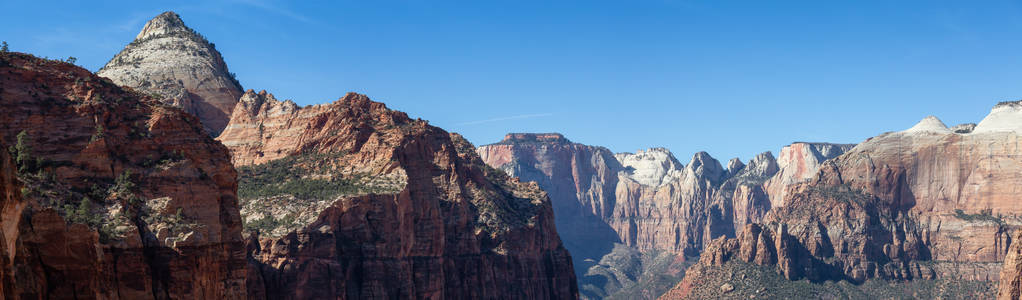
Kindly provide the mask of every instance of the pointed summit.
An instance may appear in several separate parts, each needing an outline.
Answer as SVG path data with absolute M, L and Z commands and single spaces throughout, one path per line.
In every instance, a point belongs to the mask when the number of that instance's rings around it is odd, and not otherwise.
M 689 164 L 686 168 L 686 172 L 698 178 L 708 179 L 715 184 L 721 180 L 725 174 L 722 165 L 708 153 L 704 151 L 701 151 L 694 154 Z
M 202 35 L 187 27 L 176 13 L 169 11 L 161 14 L 147 22 L 136 38 L 96 73 L 118 84 L 162 97 L 164 101 L 199 117 L 206 130 L 213 136 L 218 135 L 227 124 L 234 107 L 243 93 L 241 86 L 229 71 L 220 53 Z
M 191 33 L 191 29 L 185 26 L 184 22 L 180 19 L 179 15 L 172 11 L 168 11 L 159 15 L 147 22 L 142 31 L 136 36 L 136 40 L 140 40 L 152 36 L 168 34 L 175 32 L 186 32 Z

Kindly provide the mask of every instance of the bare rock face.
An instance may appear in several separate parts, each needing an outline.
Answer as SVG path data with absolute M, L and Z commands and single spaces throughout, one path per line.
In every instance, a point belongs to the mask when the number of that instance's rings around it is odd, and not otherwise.
M 689 166 L 682 165 L 667 149 L 655 148 L 635 153 L 612 154 L 606 148 L 582 145 L 560 140 L 545 143 L 525 142 L 516 139 L 520 134 L 509 134 L 502 142 L 481 147 L 477 150 L 485 162 L 524 180 L 537 182 L 552 195 L 560 224 L 572 224 L 577 226 L 559 226 L 566 228 L 587 228 L 578 234 L 580 253 L 586 253 L 585 248 L 593 249 L 593 245 L 584 241 L 597 241 L 595 234 L 606 235 L 608 227 L 616 238 L 603 240 L 610 243 L 619 242 L 643 250 L 663 250 L 679 253 L 697 254 L 703 239 L 706 203 L 727 173 L 716 159 L 703 151 L 694 155 Z M 563 235 L 576 237 L 576 232 Z
M 808 180 L 814 176 L 824 161 L 835 158 L 853 148 L 855 144 L 810 143 L 802 142 L 796 142 L 781 149 L 777 162 L 779 169 L 778 173 L 765 182 L 765 188 L 774 207 L 785 205 L 786 194 L 789 186 Z
M 203 125 L 212 136 L 218 135 L 227 124 L 234 107 L 242 93 L 241 86 L 227 68 L 220 53 L 204 37 L 185 25 L 176 13 L 167 11 L 149 21 L 135 39 L 96 73 L 110 79 L 116 84 L 130 87 L 146 93 L 157 95 L 165 101 L 199 117 Z
M 0 104 L 5 112 L 0 118 L 0 167 L 0 225 L 2 229 L 0 271 L 0 295 L 7 299 L 141 299 L 242 299 L 246 298 L 244 244 L 241 238 L 241 222 L 237 208 L 235 172 L 226 149 L 206 135 L 195 117 L 138 93 L 123 90 L 113 83 L 72 65 L 16 53 L 0 53 Z
M 243 94 L 231 115 L 232 123 L 225 127 L 223 135 L 219 140 L 233 152 L 232 158 L 235 165 L 240 166 L 259 164 L 286 157 L 292 154 L 296 146 L 300 145 L 306 129 L 292 124 L 297 120 L 301 121 L 310 116 L 324 113 L 327 105 L 319 105 L 305 108 L 301 110 L 302 116 L 299 115 L 299 108 L 293 101 L 278 101 L 274 96 L 263 91 L 256 93 L 250 89 Z
M 764 152 L 753 158 L 748 164 L 733 172 L 714 194 L 708 209 L 706 231 L 703 236 L 703 245 L 707 245 L 711 240 L 721 236 L 735 237 L 736 228 L 741 228 L 746 224 L 759 222 L 773 206 L 764 187 L 764 182 L 773 177 L 779 172 L 779 166 L 776 160 L 770 152 Z
M 366 96 L 351 93 L 333 103 L 300 108 L 289 102 L 276 101 L 271 94 L 248 92 L 236 108 L 230 125 L 218 139 L 230 148 L 239 171 L 239 191 L 246 230 L 252 234 L 249 243 L 250 266 L 249 294 L 270 299 L 385 298 L 504 298 L 549 299 L 576 298 L 578 293 L 570 256 L 558 237 L 548 196 L 535 184 L 521 183 L 483 164 L 472 145 L 460 137 L 369 100 Z
M 702 248 L 707 217 L 706 211 L 709 202 L 717 188 L 724 179 L 725 171 L 718 161 L 705 152 L 700 152 L 695 154 L 678 178 L 659 186 L 648 186 L 633 180 L 625 173 L 619 173 L 619 182 L 616 193 L 617 205 L 608 223 L 617 231 L 625 244 L 643 250 L 660 249 L 695 257 Z
M 682 176 L 684 165 L 679 162 L 667 148 L 651 148 L 646 151 L 640 150 L 635 153 L 621 153 L 615 154 L 615 158 L 620 162 L 625 169 L 625 174 L 629 179 L 646 186 L 657 187 L 672 181 L 676 180 Z
M 735 228 L 761 221 L 773 206 L 765 183 L 778 175 L 782 167 L 769 152 L 758 155 L 747 165 L 736 159 L 730 161 L 726 169 L 706 152 L 695 153 L 689 164 L 683 166 L 667 149 L 657 148 L 631 153 L 612 154 L 605 148 L 572 143 L 562 137 L 539 141 L 528 134 L 509 134 L 502 142 L 479 147 L 477 151 L 485 162 L 523 180 L 536 182 L 551 195 L 560 235 L 573 255 L 584 299 L 615 296 L 614 289 L 629 290 L 612 283 L 627 275 L 606 271 L 625 268 L 606 266 L 605 261 L 617 262 L 624 261 L 616 244 L 620 243 L 639 253 L 674 253 L 679 259 L 666 269 L 674 270 L 668 277 L 676 275 L 686 256 L 697 256 L 714 237 L 736 237 Z M 804 168 L 800 172 L 814 172 L 819 163 L 848 147 L 841 145 L 803 143 L 810 159 L 799 157 L 801 165 L 789 164 L 790 169 Z M 650 269 L 638 271 L 645 278 L 664 275 L 642 273 L 659 271 Z M 790 170 L 791 176 L 803 176 Z
M 789 187 L 784 206 L 773 208 L 760 224 L 749 224 L 737 238 L 717 241 L 720 249 L 699 264 L 718 265 L 735 258 L 762 265 L 773 265 L 787 279 L 864 281 L 873 278 L 897 280 L 947 278 L 985 282 L 997 282 L 1001 263 L 1010 253 L 1008 247 L 1012 241 L 1009 232 L 1022 225 L 1022 206 L 1018 206 L 1022 168 L 1015 123 L 1022 123 L 1022 118 L 1007 118 L 1015 114 L 1015 104 L 998 104 L 984 122 L 970 133 L 960 134 L 946 129 L 939 120 L 930 116 L 909 130 L 884 134 L 870 139 L 835 159 L 826 162 L 811 180 Z M 701 279 L 692 276 L 693 283 Z
M 1022 122 L 1018 122 L 1022 117 L 1022 101 L 1010 101 L 998 103 L 987 116 L 974 127 L 973 131 L 977 133 L 998 132 L 1012 132 L 1017 133 L 1022 132 Z
M 1005 258 L 1004 265 L 1000 274 L 1000 280 L 998 292 L 998 299 L 1007 300 L 1018 300 L 1022 294 L 1022 243 L 1016 242 L 1022 240 L 1022 231 L 1017 231 L 1014 240 L 1015 242 L 1011 245 Z
M 483 161 L 492 166 L 504 171 L 511 176 L 537 182 L 550 196 L 559 233 L 576 264 L 576 275 L 581 277 L 595 261 L 599 261 L 603 255 L 611 252 L 615 242 L 620 242 L 618 235 L 604 220 L 611 217 L 615 206 L 615 193 L 618 182 L 618 172 L 625 169 L 607 148 L 572 143 L 559 134 L 535 134 L 513 133 L 507 135 L 501 142 L 479 147 L 477 151 Z M 538 135 L 552 138 L 537 139 Z
M 971 133 L 975 128 L 978 125 L 975 123 L 966 123 L 962 124 L 956 125 L 950 128 L 952 132 L 956 133 L 961 134 Z

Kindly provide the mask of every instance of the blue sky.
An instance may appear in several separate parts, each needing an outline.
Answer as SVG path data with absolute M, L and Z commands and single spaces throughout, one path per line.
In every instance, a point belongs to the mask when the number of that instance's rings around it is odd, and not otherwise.
M 14 50 L 52 57 L 77 56 L 78 64 L 95 71 L 134 38 L 146 20 L 168 9 L 178 12 L 187 24 L 215 43 L 245 88 L 264 90 L 306 105 L 332 101 L 353 90 L 451 131 L 462 133 L 477 145 L 498 141 L 506 132 L 560 132 L 576 142 L 604 146 L 619 152 L 651 147 L 668 147 L 685 163 L 695 151 L 707 151 L 722 161 L 737 156 L 746 160 L 759 151 L 776 151 L 792 141 L 858 142 L 886 131 L 904 130 L 931 113 L 950 125 L 979 121 L 997 101 L 1022 99 L 1022 3 L 1009 1 L 984 1 L 980 6 L 964 1 L 787 1 L 782 4 L 753 1 L 295 1 L 243 0 L 235 1 L 5 1 L 0 4 L 0 37 Z

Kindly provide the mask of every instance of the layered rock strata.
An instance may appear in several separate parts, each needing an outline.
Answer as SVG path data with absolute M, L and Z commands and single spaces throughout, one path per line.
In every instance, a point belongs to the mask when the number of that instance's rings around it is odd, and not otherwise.
M 776 175 L 767 180 L 764 187 L 771 201 L 771 206 L 784 206 L 788 187 L 796 183 L 803 182 L 812 178 L 823 162 L 836 157 L 853 148 L 855 144 L 810 143 L 801 142 L 796 142 L 781 149 L 777 162 L 779 169 Z
M 1007 300 L 1018 300 L 1022 294 L 1022 243 L 1017 242 L 1022 240 L 1022 231 L 1017 231 L 1014 240 L 1006 255 L 1003 267 L 1001 271 L 998 289 L 998 299 Z
M 1018 206 L 1022 167 L 1017 129 L 1022 122 L 1019 102 L 999 103 L 986 118 L 969 133 L 954 133 L 933 117 L 928 117 L 908 130 L 884 134 L 870 139 L 835 159 L 827 161 L 811 180 L 789 187 L 784 206 L 772 209 L 760 224 L 749 224 L 737 238 L 714 241 L 713 251 L 707 250 L 699 264 L 713 266 L 736 258 L 757 264 L 775 266 L 785 278 L 792 279 L 864 281 L 871 278 L 904 280 L 911 279 L 954 278 L 959 280 L 998 281 L 1001 262 L 1009 255 L 1010 232 L 1022 224 L 1022 206 Z M 684 280 L 695 282 L 700 278 L 692 277 Z
M 139 93 L 123 90 L 112 82 L 73 65 L 17 53 L 0 53 L 0 106 L 5 110 L 0 119 L 0 141 L 5 153 L 0 156 L 0 225 L 2 229 L 0 269 L 0 298 L 13 299 L 171 299 L 242 299 L 246 298 L 244 243 L 241 238 L 241 222 L 237 207 L 235 174 L 227 149 L 207 136 L 194 117 Z
M 227 67 L 220 53 L 200 34 L 185 25 L 176 13 L 167 11 L 147 22 L 142 30 L 131 43 L 109 61 L 97 74 L 110 79 L 116 84 L 130 87 L 148 94 L 152 94 L 164 101 L 199 117 L 203 125 L 212 136 L 218 135 L 227 124 L 234 107 L 243 92 L 241 86 Z
M 276 100 L 271 94 L 247 91 L 220 139 L 232 152 L 240 175 L 243 218 L 251 235 L 249 246 L 251 261 L 249 293 L 274 299 L 341 298 L 510 298 L 551 299 L 576 298 L 578 293 L 570 257 L 557 234 L 548 196 L 534 184 L 521 183 L 482 163 L 471 144 L 460 137 L 372 101 L 365 96 L 351 93 L 333 103 L 302 107 Z
M 846 145 L 814 143 L 797 143 L 785 148 L 785 164 L 781 165 L 769 152 L 758 155 L 747 165 L 736 159 L 729 162 L 726 169 L 715 159 L 705 152 L 695 154 L 688 165 L 681 164 L 667 149 L 657 148 L 631 153 L 614 154 L 605 148 L 572 143 L 559 134 L 509 134 L 500 142 L 479 147 L 477 151 L 486 163 L 528 181 L 535 181 L 550 194 L 557 216 L 556 221 L 562 237 L 575 258 L 576 272 L 582 282 L 583 297 L 594 298 L 613 296 L 611 289 L 618 289 L 611 282 L 619 282 L 618 275 L 607 275 L 605 261 L 623 261 L 606 255 L 614 255 L 615 244 L 620 243 L 642 252 L 664 251 L 678 255 L 682 263 L 685 256 L 697 256 L 706 244 L 716 237 L 735 237 L 735 228 L 760 221 L 773 206 L 768 190 L 767 180 L 774 180 L 774 187 L 799 182 L 823 161 L 850 147 Z M 782 170 L 786 170 L 784 180 L 776 179 Z M 678 268 L 670 267 L 671 272 L 670 277 L 678 274 Z

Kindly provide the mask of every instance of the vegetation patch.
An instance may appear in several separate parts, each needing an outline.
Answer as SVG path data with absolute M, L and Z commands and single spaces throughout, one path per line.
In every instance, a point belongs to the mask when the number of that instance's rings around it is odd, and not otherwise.
M 326 154 L 314 153 L 286 157 L 258 165 L 246 166 L 238 168 L 239 187 L 238 192 L 239 198 L 244 199 L 264 198 L 285 195 L 306 199 L 326 199 L 344 195 L 367 193 L 392 193 L 400 190 L 389 187 L 385 184 L 367 184 L 367 181 L 374 181 L 365 174 L 342 174 L 343 172 L 332 172 L 330 167 L 345 153 L 332 153 Z
M 1006 224 L 1001 215 L 992 215 L 992 209 L 986 209 L 982 210 L 977 214 L 966 214 L 962 209 L 955 209 L 955 217 L 962 220 L 970 222 L 991 222 L 1002 225 Z
M 290 156 L 258 165 L 245 166 L 238 168 L 239 187 L 238 192 L 244 224 L 243 228 L 247 232 L 259 232 L 268 236 L 279 236 L 294 230 L 299 230 L 316 219 L 321 211 L 327 208 L 341 197 L 370 194 L 396 194 L 404 188 L 405 180 L 402 172 L 372 176 L 368 174 L 351 171 L 345 167 L 344 159 L 347 153 L 336 152 L 334 153 L 308 153 Z

